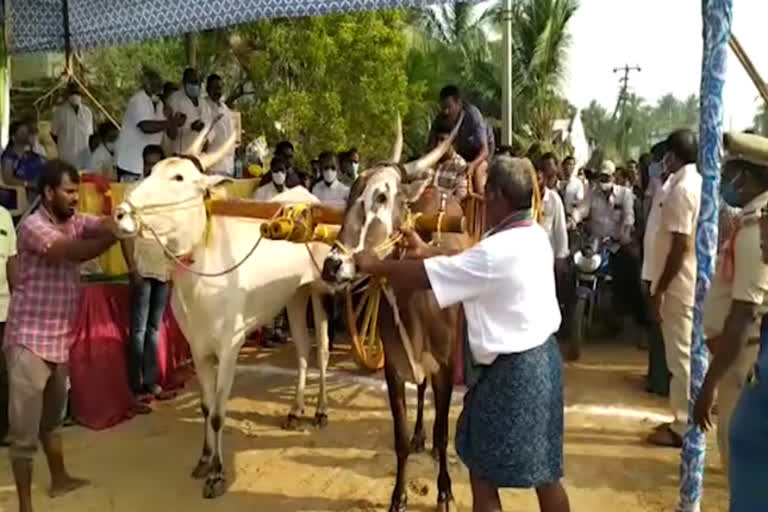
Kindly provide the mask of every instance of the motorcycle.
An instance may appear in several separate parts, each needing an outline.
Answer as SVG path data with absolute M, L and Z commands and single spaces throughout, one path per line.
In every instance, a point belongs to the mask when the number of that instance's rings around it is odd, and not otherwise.
M 573 255 L 573 264 L 575 272 L 575 283 L 576 287 L 575 302 L 571 315 L 571 343 L 569 359 L 575 360 L 580 357 L 581 346 L 593 329 L 596 311 L 605 297 L 604 286 L 612 280 L 608 270 L 610 257 L 618 245 L 609 237 L 600 239 L 582 236 L 583 244 Z

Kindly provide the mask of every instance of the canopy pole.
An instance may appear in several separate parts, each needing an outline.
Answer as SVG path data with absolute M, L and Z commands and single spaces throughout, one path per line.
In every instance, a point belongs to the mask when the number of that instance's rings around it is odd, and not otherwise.
M 5 148 L 9 141 L 10 111 L 11 68 L 10 53 L 10 0 L 3 0 L 3 12 L 4 16 L 2 29 L 3 33 L 0 42 L 0 147 Z
M 700 101 L 700 143 L 698 167 L 703 179 L 700 212 L 696 235 L 697 274 L 691 358 L 691 396 L 689 404 L 689 414 L 691 418 L 695 401 L 699 394 L 709 363 L 709 354 L 704 342 L 702 323 L 702 312 L 705 295 L 709 287 L 714 268 L 717 246 L 720 169 L 720 160 L 723 126 L 723 90 L 725 79 L 732 18 L 733 0 L 702 0 L 703 34 L 703 47 Z M 681 454 L 682 463 L 678 512 L 700 512 L 706 454 L 706 439 L 698 428 L 692 426 L 685 437 Z
M 504 0 L 502 12 L 503 36 L 503 66 L 502 89 L 502 145 L 512 146 L 512 135 L 513 131 L 512 126 L 512 62 L 512 16 L 513 0 Z
M 71 36 L 69 14 L 69 0 L 62 0 L 62 13 L 63 31 L 65 55 L 65 75 L 70 76 L 74 75 L 73 62 L 73 58 L 71 42 Z

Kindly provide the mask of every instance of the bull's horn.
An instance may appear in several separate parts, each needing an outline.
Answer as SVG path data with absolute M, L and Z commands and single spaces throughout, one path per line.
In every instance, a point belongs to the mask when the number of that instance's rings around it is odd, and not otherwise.
M 209 169 L 224 157 L 231 152 L 234 147 L 236 142 L 237 135 L 234 131 L 227 141 L 218 149 L 212 153 L 204 153 L 200 155 L 199 160 L 204 170 Z
M 209 134 L 215 124 L 221 120 L 222 116 L 220 113 L 211 123 L 203 128 L 200 132 L 197 137 L 187 150 L 187 154 L 191 156 L 197 156 L 201 154 L 206 140 L 207 140 Z
M 464 118 L 463 112 L 455 126 L 448 139 L 441 143 L 426 155 L 415 161 L 405 164 L 405 168 L 408 176 L 418 176 L 431 169 L 437 164 L 453 143 L 457 135 Z
M 401 159 L 402 155 L 403 145 L 403 140 L 402 121 L 400 115 L 398 111 L 396 121 L 396 128 L 397 132 L 395 144 L 393 149 L 392 162 L 395 163 L 399 163 Z

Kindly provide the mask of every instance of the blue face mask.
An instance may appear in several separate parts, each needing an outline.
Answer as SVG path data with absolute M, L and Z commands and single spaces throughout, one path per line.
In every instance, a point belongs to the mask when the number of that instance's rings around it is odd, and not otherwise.
M 648 169 L 649 177 L 651 178 L 660 179 L 662 174 L 663 168 L 661 162 L 653 162 L 649 163 Z
M 185 84 L 184 86 L 187 96 L 191 98 L 192 99 L 197 99 L 199 96 L 200 90 L 200 86 L 197 84 Z
M 739 188 L 736 184 L 736 182 L 740 176 L 740 174 L 727 182 L 721 182 L 720 189 L 720 195 L 723 201 L 730 206 L 735 207 L 740 207 L 740 193 Z

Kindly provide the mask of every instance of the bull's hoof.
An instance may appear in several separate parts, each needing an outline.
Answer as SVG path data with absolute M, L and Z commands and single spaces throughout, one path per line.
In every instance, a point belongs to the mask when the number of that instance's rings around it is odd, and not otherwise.
M 205 461 L 201 459 L 198 462 L 196 466 L 191 473 L 191 477 L 194 479 L 202 479 L 206 477 L 209 473 L 211 469 L 210 461 Z
M 292 431 L 296 430 L 300 427 L 301 423 L 300 419 L 296 414 L 290 413 L 287 417 L 285 421 L 282 426 L 283 429 Z
M 324 428 L 328 426 L 329 420 L 327 414 L 317 412 L 314 418 L 314 426 L 318 428 Z
M 203 497 L 206 499 L 213 499 L 219 497 L 225 493 L 226 489 L 226 481 L 223 473 L 219 472 L 220 473 L 209 473 L 203 487 Z
M 410 446 L 410 453 L 420 453 L 425 451 L 426 445 L 426 434 L 422 431 L 418 433 L 415 433 L 411 441 Z
M 456 512 L 457 509 L 454 501 L 452 497 L 444 501 L 438 501 L 437 506 L 436 504 L 435 512 Z
M 406 512 L 407 508 L 407 495 L 404 494 L 401 498 L 397 500 L 393 499 L 388 512 Z

